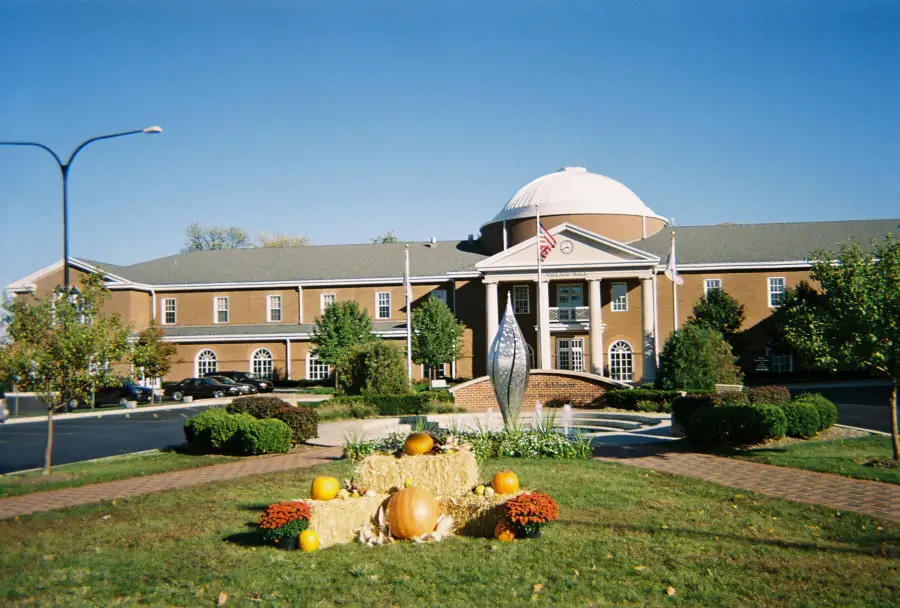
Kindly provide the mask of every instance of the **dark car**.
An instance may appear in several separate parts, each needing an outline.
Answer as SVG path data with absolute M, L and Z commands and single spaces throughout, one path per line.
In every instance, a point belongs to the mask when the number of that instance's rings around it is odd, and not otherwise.
M 104 387 L 97 390 L 94 395 L 94 406 L 115 404 L 125 407 L 128 401 L 134 401 L 140 403 L 148 403 L 152 401 L 153 394 L 153 390 L 130 382 L 125 382 L 120 386 L 114 386 Z M 77 408 L 89 407 L 90 400 L 74 399 L 68 403 L 66 409 L 70 410 Z
M 226 376 L 216 375 L 206 375 L 204 377 L 213 379 L 230 386 L 237 386 L 243 395 L 253 394 L 257 394 L 259 391 L 255 385 L 242 382 L 238 382 Z
M 247 372 L 233 371 L 217 371 L 206 375 L 211 376 L 224 376 L 230 378 L 235 381 L 241 383 L 253 384 L 261 393 L 274 391 L 274 386 L 273 381 L 261 378 L 258 378 Z
M 240 394 L 240 389 L 235 385 L 228 385 L 208 377 L 201 378 L 187 378 L 175 384 L 167 386 L 164 390 L 165 394 L 170 396 L 176 401 L 181 401 L 184 396 L 221 398 L 227 396 L 235 396 Z

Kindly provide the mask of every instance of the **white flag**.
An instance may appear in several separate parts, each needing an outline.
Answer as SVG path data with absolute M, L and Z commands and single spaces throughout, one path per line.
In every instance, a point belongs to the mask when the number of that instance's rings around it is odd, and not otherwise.
M 665 271 L 664 272 L 667 278 L 678 285 L 682 285 L 685 282 L 676 269 L 675 240 L 673 232 L 671 252 L 668 258 Z

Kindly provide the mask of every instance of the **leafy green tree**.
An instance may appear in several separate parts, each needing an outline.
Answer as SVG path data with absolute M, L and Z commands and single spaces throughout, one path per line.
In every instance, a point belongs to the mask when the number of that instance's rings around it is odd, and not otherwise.
M 132 345 L 130 356 L 130 362 L 136 370 L 142 372 L 144 376 L 152 378 L 160 378 L 166 375 L 171 368 L 171 358 L 178 352 L 175 344 L 163 341 L 164 333 L 152 320 L 150 326 L 139 333 L 136 340 Z
M 246 231 L 234 226 L 229 227 L 215 226 L 208 228 L 202 227 L 197 221 L 188 226 L 186 230 L 187 241 L 182 251 L 186 252 L 206 250 L 236 249 L 254 247 Z
M 410 391 L 405 355 L 403 349 L 396 345 L 380 339 L 351 347 L 338 363 L 340 381 L 339 386 L 340 392 L 351 395 L 368 393 L 381 394 L 404 394 Z
M 781 341 L 790 346 L 801 359 L 815 366 L 833 371 L 844 369 L 868 370 L 891 381 L 890 414 L 894 460 L 900 460 L 900 438 L 898 434 L 897 389 L 900 378 L 900 242 L 889 234 L 883 241 L 874 242 L 871 250 L 865 251 L 856 243 L 845 244 L 837 252 L 817 251 L 812 254 L 811 278 L 819 284 L 817 289 L 805 283 L 787 291 L 784 302 L 775 313 L 775 324 Z
M 338 302 L 328 306 L 323 313 L 315 319 L 315 325 L 311 341 L 313 354 L 323 363 L 335 367 L 353 346 L 374 341 L 372 321 L 365 310 L 360 307 L 358 302 L 350 300 Z M 338 381 L 338 374 L 336 369 L 335 378 L 335 387 L 339 386 Z
M 396 243 L 400 242 L 399 238 L 395 235 L 394 231 L 389 231 L 384 234 L 380 236 L 374 237 L 371 241 L 372 243 L 377 244 Z
M 263 232 L 258 236 L 258 246 L 262 248 L 274 248 L 297 247 L 306 246 L 310 245 L 310 241 L 308 237 L 301 235 L 291 236 L 278 233 L 270 234 Z
M 659 388 L 670 390 L 710 391 L 715 389 L 715 384 L 740 384 L 744 377 L 735 362 L 731 347 L 716 330 L 693 324 L 688 324 L 672 333 L 666 343 L 660 356 L 660 364 L 656 382 Z
M 745 318 L 744 305 L 739 303 L 735 299 L 722 289 L 711 289 L 708 293 L 700 298 L 694 306 L 692 316 L 688 318 L 687 323 L 709 328 L 719 332 L 728 342 L 733 344 L 734 337 L 740 330 Z
M 413 310 L 412 358 L 415 363 L 428 365 L 432 370 L 440 365 L 451 362 L 459 358 L 465 326 L 457 320 L 454 314 L 446 304 L 436 298 L 427 298 L 424 302 Z
M 110 366 L 121 361 L 127 353 L 131 328 L 124 324 L 119 314 L 102 312 L 102 304 L 110 297 L 100 275 L 84 275 L 81 291 L 72 289 L 67 293 L 60 289 L 42 298 L 15 298 L 5 306 L 8 340 L 0 348 L 0 369 L 6 378 L 17 376 L 23 379 L 22 384 L 35 390 L 48 409 L 48 429 L 44 468 L 45 475 L 50 473 L 53 443 L 53 413 L 58 407 L 78 400 L 88 401 L 97 387 L 120 384 Z

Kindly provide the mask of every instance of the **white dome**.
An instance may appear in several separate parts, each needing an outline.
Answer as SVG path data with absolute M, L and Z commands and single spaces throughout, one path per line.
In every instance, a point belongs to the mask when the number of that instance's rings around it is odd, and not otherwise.
M 559 171 L 537 178 L 523 187 L 511 198 L 502 211 L 495 216 L 488 224 L 504 220 L 535 217 L 538 204 L 541 216 L 560 215 L 590 215 L 599 214 L 645 216 L 666 220 L 650 209 L 626 186 L 608 177 L 590 172 L 582 167 L 567 167 Z

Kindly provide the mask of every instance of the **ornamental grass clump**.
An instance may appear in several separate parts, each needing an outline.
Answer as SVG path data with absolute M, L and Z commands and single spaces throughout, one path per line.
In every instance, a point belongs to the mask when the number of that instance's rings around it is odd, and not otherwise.
M 533 536 L 544 526 L 559 518 L 559 506 L 550 495 L 539 492 L 532 492 L 518 495 L 505 503 L 506 520 L 524 536 Z
M 267 540 L 276 544 L 289 539 L 296 539 L 302 531 L 308 528 L 311 513 L 309 505 L 302 501 L 292 501 L 269 505 L 258 518 L 258 525 Z

